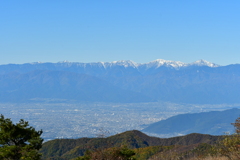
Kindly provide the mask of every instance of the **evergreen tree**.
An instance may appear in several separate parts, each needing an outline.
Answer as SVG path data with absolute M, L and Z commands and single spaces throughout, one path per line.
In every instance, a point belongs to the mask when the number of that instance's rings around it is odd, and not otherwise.
M 34 127 L 29 126 L 28 122 L 22 119 L 18 122 L 20 123 L 13 124 L 12 120 L 7 118 L 5 119 L 3 115 L 1 115 L 0 118 L 0 159 L 6 160 L 4 159 L 18 160 L 22 159 L 27 160 L 37 160 L 41 159 L 41 154 L 38 153 L 38 151 L 42 146 L 43 139 L 40 137 L 42 133 L 42 130 L 38 131 L 36 131 Z

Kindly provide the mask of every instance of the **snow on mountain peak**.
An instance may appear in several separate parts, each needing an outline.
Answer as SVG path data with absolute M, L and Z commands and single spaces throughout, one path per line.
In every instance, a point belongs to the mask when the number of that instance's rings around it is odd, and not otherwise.
M 126 67 L 132 67 L 136 68 L 138 65 L 138 64 L 130 60 L 122 60 L 120 61 L 116 61 L 110 62 L 114 65 L 115 64 L 116 65 L 120 65 Z
M 37 64 L 41 64 L 45 62 L 36 61 L 38 62 L 35 62 L 29 63 L 34 65 Z
M 219 65 L 209 62 L 205 60 L 199 60 L 192 63 L 185 63 L 178 61 L 173 61 L 161 59 L 157 59 L 157 60 L 152 61 L 148 63 L 142 64 L 140 65 L 146 65 L 148 69 L 149 68 L 153 68 L 151 67 L 158 68 L 162 66 L 171 67 L 172 67 L 176 69 L 178 69 L 182 67 L 193 66 L 203 66 L 214 67 L 218 67 Z
M 70 62 L 67 60 L 63 60 L 65 61 L 60 61 L 57 63 L 72 63 L 74 62 Z
M 175 61 L 160 59 L 156 59 L 156 60 L 146 63 L 137 63 L 133 61 L 129 60 L 124 60 L 108 62 L 101 62 L 85 63 L 75 62 L 63 61 L 56 63 L 66 67 L 70 67 L 73 65 L 86 67 L 87 65 L 103 67 L 106 68 L 116 66 L 122 66 L 126 68 L 129 67 L 137 68 L 144 65 L 145 66 L 148 68 L 158 68 L 162 66 L 176 68 L 174 69 L 178 69 L 182 67 L 193 66 L 203 66 L 214 67 L 218 67 L 219 65 L 212 63 L 202 59 L 196 61 L 192 63 L 184 63 L 179 61 Z M 43 63 L 41 62 L 36 62 L 32 64 Z
M 163 66 L 168 66 L 176 68 L 182 67 L 186 65 L 185 63 L 178 61 L 174 61 L 159 59 L 152 61 L 148 63 L 146 63 L 149 68 L 151 67 L 155 67 L 157 68 Z
M 201 59 L 199 60 L 198 60 L 194 62 L 189 64 L 190 65 L 203 66 L 214 67 L 218 67 L 219 65 L 212 63 L 202 59 Z

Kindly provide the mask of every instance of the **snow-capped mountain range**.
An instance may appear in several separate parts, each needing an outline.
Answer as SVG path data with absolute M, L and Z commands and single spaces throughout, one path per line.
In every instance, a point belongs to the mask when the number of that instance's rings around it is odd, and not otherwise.
M 159 59 L 156 60 L 145 64 L 141 64 L 139 65 L 144 65 L 148 66 L 147 68 L 153 67 L 157 68 L 162 66 L 166 66 L 175 68 L 177 69 L 181 67 L 196 66 L 201 66 L 214 67 L 218 67 L 219 65 L 209 62 L 205 60 L 199 60 L 192 63 L 185 63 L 178 61 L 174 61 Z
M 209 62 L 205 60 L 198 60 L 192 63 L 185 63 L 178 61 L 173 61 L 161 59 L 159 59 L 146 63 L 137 63 L 133 61 L 129 60 L 125 60 L 109 62 L 95 62 L 89 63 L 73 62 L 65 61 L 59 62 L 56 64 L 61 64 L 65 66 L 70 66 L 74 65 L 81 66 L 85 66 L 89 65 L 103 67 L 105 68 L 115 66 L 120 66 L 137 68 L 139 67 L 146 66 L 146 68 L 152 68 L 150 67 L 158 68 L 162 66 L 172 67 L 177 69 L 181 67 L 196 66 L 201 66 L 216 67 L 220 67 L 217 64 Z M 36 63 L 31 63 L 34 64 L 44 64 L 41 62 L 34 62 Z
M 215 64 L 204 60 L 199 60 L 192 63 L 185 63 L 177 61 L 171 61 L 159 59 L 148 63 L 136 63 L 132 61 L 97 62 L 91 63 L 68 62 L 66 61 L 55 63 L 43 63 L 39 62 L 33 63 L 0 65 L 0 102 L 19 101 L 31 101 L 34 99 L 62 99 L 78 101 L 105 102 L 141 102 L 164 101 L 168 101 L 186 103 L 240 103 L 240 64 L 221 66 Z

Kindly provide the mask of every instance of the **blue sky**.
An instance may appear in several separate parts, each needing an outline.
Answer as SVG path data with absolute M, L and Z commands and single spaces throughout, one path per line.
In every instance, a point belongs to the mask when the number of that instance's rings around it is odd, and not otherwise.
M 139 63 L 144 63 L 158 59 L 162 59 L 178 61 L 189 63 L 197 60 L 202 59 L 222 65 L 240 63 L 240 0 L 234 0 L 229 1 L 223 0 L 162 0 L 107 0 L 43 0 L 39 1 L 25 0 L 0 1 L 0 64 L 38 62 L 57 62 L 67 60 L 73 62 L 96 62 L 98 61 L 109 62 L 117 60 L 132 60 Z

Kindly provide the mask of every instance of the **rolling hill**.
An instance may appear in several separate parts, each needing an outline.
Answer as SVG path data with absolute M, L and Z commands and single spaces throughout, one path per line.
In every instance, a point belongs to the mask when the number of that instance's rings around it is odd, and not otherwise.
M 132 149 L 137 148 L 142 148 L 152 146 L 163 146 L 178 145 L 189 146 L 198 144 L 202 143 L 213 144 L 217 142 L 222 137 L 200 134 L 191 134 L 184 136 L 169 138 L 161 138 L 151 137 L 137 130 L 132 130 L 134 131 L 129 131 L 105 138 L 91 138 L 69 139 L 57 139 L 44 143 L 42 148 L 39 152 L 43 154 L 43 159 L 71 159 L 83 155 L 86 150 L 102 149 L 106 148 L 117 147 L 124 145 Z

